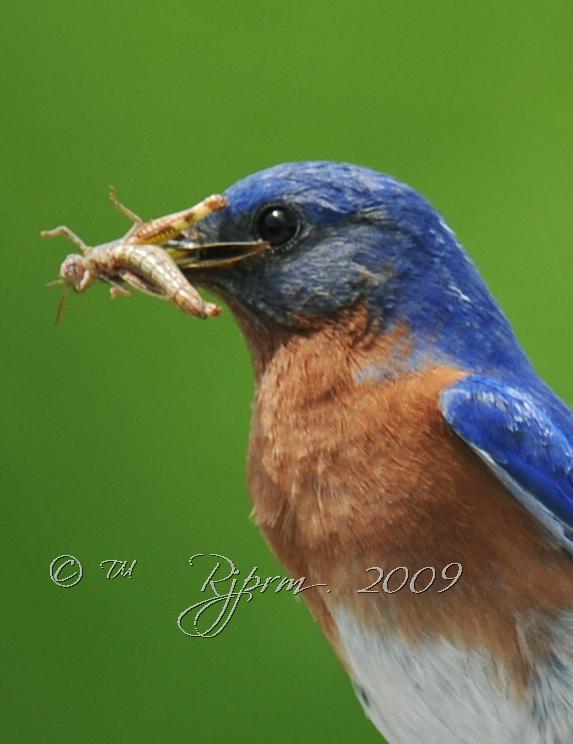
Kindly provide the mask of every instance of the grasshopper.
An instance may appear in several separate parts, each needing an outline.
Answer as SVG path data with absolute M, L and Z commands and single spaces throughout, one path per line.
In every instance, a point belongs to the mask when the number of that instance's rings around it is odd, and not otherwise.
M 145 222 L 136 214 L 119 201 L 114 188 L 110 187 L 109 194 L 112 204 L 134 223 L 123 238 L 93 247 L 89 246 L 65 225 L 41 232 L 42 237 L 51 238 L 58 236 L 66 237 L 81 249 L 81 254 L 69 254 L 60 267 L 59 278 L 50 285 L 64 285 L 65 290 L 70 287 L 77 292 L 83 292 L 95 279 L 111 284 L 110 292 L 112 297 L 129 295 L 128 285 L 138 290 L 170 301 L 183 311 L 191 315 L 202 318 L 217 316 L 222 309 L 214 304 L 205 302 L 179 269 L 177 263 L 162 246 L 210 214 L 223 209 L 227 206 L 226 198 L 220 195 L 212 195 L 188 209 Z M 56 324 L 61 316 L 67 295 L 65 291 L 58 307 Z

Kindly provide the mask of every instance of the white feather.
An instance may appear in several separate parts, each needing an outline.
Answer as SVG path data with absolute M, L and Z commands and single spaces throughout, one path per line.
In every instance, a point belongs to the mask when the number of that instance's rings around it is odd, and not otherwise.
M 554 629 L 554 646 L 544 665 L 540 666 L 527 694 L 519 698 L 504 669 L 484 651 L 458 648 L 446 640 L 431 640 L 421 645 L 411 645 L 395 635 L 368 629 L 346 610 L 334 610 L 338 631 L 352 671 L 359 698 L 369 718 L 391 744 L 573 744 L 573 614 L 564 615 Z

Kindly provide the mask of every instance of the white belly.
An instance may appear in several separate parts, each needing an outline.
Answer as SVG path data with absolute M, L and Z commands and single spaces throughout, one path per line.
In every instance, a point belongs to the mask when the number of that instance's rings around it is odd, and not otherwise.
M 369 718 L 391 744 L 573 744 L 573 617 L 569 615 L 556 632 L 554 650 L 526 698 L 517 701 L 511 690 L 504 670 L 494 663 L 488 653 L 475 650 L 463 651 L 444 640 L 430 640 L 427 644 L 412 647 L 394 635 L 378 633 L 363 627 L 348 611 L 337 609 L 334 613 L 339 635 L 351 667 L 358 696 Z

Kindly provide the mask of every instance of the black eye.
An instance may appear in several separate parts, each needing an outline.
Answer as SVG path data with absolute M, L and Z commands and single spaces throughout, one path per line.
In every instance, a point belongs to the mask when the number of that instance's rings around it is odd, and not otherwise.
M 266 241 L 273 246 L 278 246 L 288 242 L 296 235 L 299 229 L 299 218 L 297 213 L 292 209 L 283 205 L 267 206 L 259 215 L 256 222 L 256 227 L 262 240 Z

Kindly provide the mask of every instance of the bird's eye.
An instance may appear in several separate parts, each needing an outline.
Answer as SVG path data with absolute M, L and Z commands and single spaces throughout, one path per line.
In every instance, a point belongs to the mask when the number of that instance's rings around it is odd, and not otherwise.
M 261 239 L 268 242 L 273 246 L 277 246 L 282 245 L 293 239 L 299 230 L 299 217 L 296 211 L 284 205 L 277 205 L 264 208 L 257 217 L 256 223 L 256 227 Z

